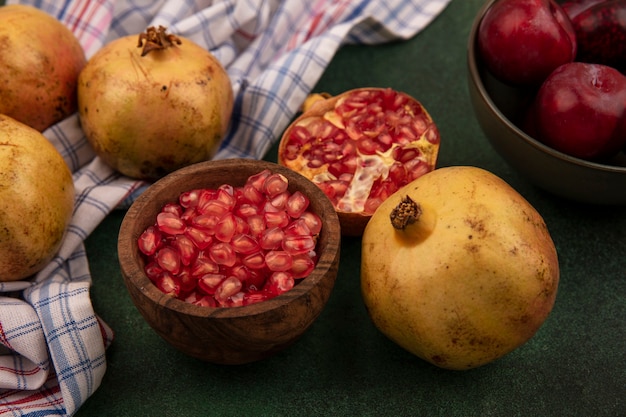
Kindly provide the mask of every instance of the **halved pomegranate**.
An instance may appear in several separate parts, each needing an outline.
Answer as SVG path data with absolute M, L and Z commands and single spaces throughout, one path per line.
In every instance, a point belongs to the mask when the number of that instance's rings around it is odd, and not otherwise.
M 435 168 L 440 142 L 440 135 L 437 127 L 423 105 L 411 96 L 388 88 L 358 88 L 333 97 L 322 94 L 311 95 L 304 104 L 302 114 L 286 129 L 279 144 L 278 163 L 303 175 L 319 186 L 330 199 L 338 213 L 343 236 L 360 236 L 371 216 L 382 202 L 401 187 Z

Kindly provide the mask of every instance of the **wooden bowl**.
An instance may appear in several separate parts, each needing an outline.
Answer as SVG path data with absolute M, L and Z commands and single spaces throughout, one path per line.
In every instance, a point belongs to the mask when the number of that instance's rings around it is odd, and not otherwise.
M 492 146 L 508 164 L 535 185 L 553 194 L 574 201 L 595 204 L 626 205 L 626 155 L 622 152 L 611 161 L 600 163 L 588 161 L 573 157 L 553 149 L 530 136 L 521 129 L 522 121 L 535 93 L 532 89 L 516 88 L 504 84 L 495 79 L 486 69 L 478 53 L 476 42 L 478 28 L 483 16 L 495 0 L 488 0 L 477 14 L 470 32 L 467 55 L 468 73 L 468 85 L 471 102 L 480 125 Z
M 340 256 L 340 224 L 332 204 L 319 188 L 302 176 L 286 168 L 270 162 L 242 159 L 201 162 L 173 172 L 150 186 L 130 207 L 121 224 L 118 241 L 118 255 L 122 274 L 133 303 L 150 326 L 169 344 L 188 355 L 209 362 L 221 364 L 243 364 L 269 357 L 294 343 L 312 324 L 324 308 L 334 286 Z M 215 188 L 222 184 L 241 185 L 252 175 L 266 169 L 280 173 L 289 179 L 289 191 L 301 190 L 310 200 L 310 209 L 321 217 L 323 225 L 317 244 L 319 259 L 313 272 L 288 291 L 272 299 L 241 307 L 214 308 L 199 306 L 165 295 L 148 278 L 144 272 L 144 262 L 137 247 L 137 239 L 146 228 L 155 222 L 156 216 L 166 202 L 176 202 L 182 192 L 196 188 L 209 187 Z

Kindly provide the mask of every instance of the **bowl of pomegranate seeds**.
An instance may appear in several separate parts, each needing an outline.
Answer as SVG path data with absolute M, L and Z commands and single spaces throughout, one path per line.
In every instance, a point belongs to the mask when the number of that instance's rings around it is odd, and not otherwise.
M 195 164 L 171 173 L 150 186 L 130 207 L 121 224 L 118 241 L 118 256 L 123 277 L 133 303 L 150 326 L 168 343 L 192 357 L 218 364 L 243 364 L 266 358 L 290 346 L 311 326 L 326 304 L 334 286 L 339 260 L 341 232 L 338 218 L 330 201 L 319 188 L 299 174 L 277 164 L 249 159 L 230 159 Z
M 535 185 L 557 196 L 573 201 L 593 204 L 626 205 L 626 76 L 617 69 L 581 54 L 581 46 L 588 40 L 606 32 L 598 26 L 597 31 L 583 29 L 583 19 L 591 19 L 605 25 L 616 23 L 595 18 L 602 16 L 609 19 L 617 14 L 603 12 L 603 7 L 611 7 L 611 2 L 589 2 L 585 6 L 576 1 L 532 2 L 516 0 L 490 0 L 478 11 L 469 36 L 467 60 L 470 99 L 479 123 L 491 145 L 508 164 Z M 610 47 L 611 39 L 603 39 L 596 45 L 603 45 L 611 51 L 620 49 Z

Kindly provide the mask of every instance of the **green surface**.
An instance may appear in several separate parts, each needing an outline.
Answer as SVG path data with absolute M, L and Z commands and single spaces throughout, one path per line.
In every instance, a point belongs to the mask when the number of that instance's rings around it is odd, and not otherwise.
M 133 306 L 123 284 L 117 262 L 116 237 L 124 212 L 114 212 L 86 241 L 93 277 L 92 301 L 97 312 L 116 332 L 116 339 L 107 352 L 108 369 L 100 388 L 82 407 L 76 416 L 340 416 L 626 416 L 626 214 L 624 208 L 593 207 L 566 202 L 535 188 L 510 169 L 491 148 L 475 120 L 468 97 L 466 79 L 466 44 L 473 17 L 482 4 L 482 0 L 454 0 L 438 19 L 416 37 L 408 41 L 381 46 L 350 46 L 340 50 L 315 89 L 335 93 L 361 86 L 387 86 L 410 93 L 424 103 L 440 128 L 443 137 L 439 165 L 474 165 L 488 169 L 506 180 L 531 202 L 544 217 L 560 254 L 561 281 L 555 308 L 543 327 L 526 345 L 492 364 L 471 371 L 457 372 L 438 369 L 405 352 L 380 334 L 368 319 L 359 292 L 360 239 L 343 239 L 339 277 L 326 309 L 301 340 L 287 350 L 270 359 L 245 366 L 216 366 L 187 357 L 167 345 L 150 329 Z M 275 162 L 276 147 L 266 158 Z

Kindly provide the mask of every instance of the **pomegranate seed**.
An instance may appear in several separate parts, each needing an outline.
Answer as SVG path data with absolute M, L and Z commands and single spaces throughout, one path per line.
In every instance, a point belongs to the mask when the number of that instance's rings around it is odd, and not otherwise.
M 236 254 L 233 248 L 229 243 L 224 242 L 220 242 L 214 244 L 208 249 L 210 258 L 217 264 L 232 267 L 235 263 L 237 261 Z
M 357 145 L 358 149 L 362 154 L 367 155 L 374 155 L 378 151 L 378 147 L 376 142 L 373 139 L 366 137 L 359 140 L 358 139 Z
M 230 242 L 235 233 L 237 226 L 237 222 L 234 215 L 230 211 L 224 215 L 216 225 L 215 230 L 215 238 L 223 242 Z
M 206 274 L 201 277 L 197 282 L 198 288 L 206 294 L 213 295 L 218 287 L 226 278 L 226 276 L 222 274 L 217 273 L 213 274 Z
M 290 133 L 292 142 L 300 144 L 309 143 L 311 135 L 308 128 L 301 126 L 295 126 Z
M 214 297 L 207 295 L 203 295 L 196 293 L 198 292 L 193 292 L 186 297 L 184 301 L 198 306 L 205 307 L 209 307 L 213 308 L 218 307 L 218 305 Z
M 181 264 L 180 256 L 178 252 L 172 248 L 168 246 L 161 249 L 156 253 L 156 260 L 159 266 L 165 271 L 175 274 L 179 272 Z
M 265 261 L 266 265 L 270 271 L 288 271 L 292 266 L 292 256 L 288 252 L 279 250 L 274 250 L 268 252 L 265 256 Z
M 261 251 L 245 256 L 241 261 L 243 265 L 254 270 L 258 270 L 265 267 L 265 257 Z
M 198 250 L 192 239 L 184 235 L 177 235 L 172 242 L 172 246 L 178 253 L 182 264 L 187 266 L 191 264 L 195 259 L 198 253 Z
M 269 296 L 267 292 L 257 291 L 249 291 L 245 293 L 244 292 L 243 305 L 248 305 L 253 304 L 267 300 Z
M 303 194 L 299 191 L 295 191 L 289 198 L 286 203 L 285 208 L 289 216 L 293 218 L 298 218 L 308 207 L 309 203 L 309 199 Z
M 195 208 L 185 208 L 181 215 L 181 219 L 185 224 L 189 224 L 193 219 L 196 215 L 196 211 Z
M 182 215 L 183 211 L 182 207 L 178 204 L 174 203 L 166 203 L 163 207 L 161 211 L 165 213 L 171 213 L 179 217 Z
M 266 228 L 265 217 L 261 215 L 253 215 L 247 218 L 247 222 L 249 226 L 249 232 L 252 236 L 257 237 L 261 235 Z
M 396 162 L 394 162 L 391 166 L 389 170 L 388 178 L 392 181 L 397 184 L 407 184 L 407 172 L 403 164 Z
M 180 286 L 176 279 L 170 274 L 164 272 L 156 283 L 157 287 L 164 293 L 173 297 L 177 298 L 180 293 Z
M 215 292 L 215 297 L 217 301 L 221 303 L 226 301 L 232 296 L 233 296 L 240 291 L 242 287 L 242 283 L 235 277 L 231 276 L 222 281 L 216 289 Z
M 429 168 L 428 165 L 419 160 L 413 160 L 406 164 L 406 168 L 408 172 L 409 181 L 416 179 L 423 175 L 427 172 L 429 172 Z
M 200 214 L 192 218 L 191 223 L 194 226 L 204 229 L 213 233 L 216 226 L 220 219 L 220 217 L 215 215 L 209 214 Z
M 301 215 L 301 217 L 306 223 L 310 230 L 312 235 L 316 235 L 320 233 L 322 226 L 322 222 L 320 218 L 315 213 L 311 212 L 306 212 Z
M 190 226 L 185 229 L 184 236 L 188 237 L 194 244 L 197 248 L 201 250 L 205 249 L 213 242 L 213 238 L 209 231 L 194 226 Z
M 221 218 L 230 211 L 230 207 L 224 202 L 219 200 L 214 199 L 206 202 L 205 204 L 199 205 L 197 209 L 199 213 L 204 214 L 212 215 Z
M 242 282 L 247 281 L 251 274 L 250 270 L 245 266 L 242 264 L 239 264 L 235 265 L 227 271 L 228 276 L 233 276 L 240 280 Z
M 315 241 L 311 236 L 307 236 L 287 235 L 282 242 L 282 249 L 286 252 L 292 255 L 307 253 L 315 249 Z
M 263 190 L 263 188 L 265 181 L 271 174 L 270 170 L 266 169 L 262 171 L 249 177 L 245 185 L 250 185 L 255 189 L 259 191 Z
M 238 234 L 232 237 L 231 244 L 235 252 L 246 255 L 256 252 L 260 249 L 259 243 L 252 236 L 245 234 Z
M 243 306 L 244 304 L 244 298 L 245 294 L 241 291 L 240 291 L 228 298 L 226 302 L 220 305 L 227 307 L 234 307 Z
M 279 248 L 284 237 L 285 233 L 283 229 L 279 227 L 273 227 L 265 230 L 259 242 L 260 247 L 265 250 L 271 250 Z
M 179 197 L 179 202 L 182 207 L 187 208 L 193 208 L 197 206 L 200 197 L 201 189 L 195 189 L 182 193 Z
M 230 186 L 226 187 L 227 186 L 222 186 L 218 189 L 215 201 L 219 201 L 223 203 L 230 211 L 235 205 L 236 201 L 234 189 Z
M 252 184 L 246 184 L 243 189 L 242 197 L 245 202 L 254 205 L 260 205 L 265 201 L 265 197 L 263 193 Z
M 273 205 L 270 200 L 269 200 L 264 203 L 262 207 L 262 212 L 265 213 L 276 213 L 281 211 L 285 211 L 284 208 L 280 208 Z
M 363 209 L 363 213 L 368 214 L 373 214 L 383 201 L 383 198 L 368 198 L 365 203 Z
M 288 225 L 290 221 L 289 216 L 286 211 L 282 210 L 283 211 L 272 212 L 266 211 L 264 216 L 265 222 L 267 228 L 278 227 L 284 228 Z
M 292 257 L 292 265 L 291 272 L 295 280 L 296 279 L 303 278 L 311 274 L 314 269 L 316 264 L 314 260 L 306 254 L 301 254 Z
M 146 255 L 150 256 L 154 254 L 161 245 L 161 234 L 156 226 L 149 226 L 140 236 L 138 240 L 138 246 L 141 252 Z
M 287 191 L 288 185 L 288 179 L 281 174 L 275 173 L 268 176 L 265 180 L 263 184 L 263 189 L 265 193 L 271 198 L 272 198 L 281 193 Z
M 192 267 L 191 273 L 194 277 L 198 277 L 204 275 L 219 272 L 219 265 L 212 260 L 203 253 L 200 253 L 196 259 Z
M 306 220 L 302 218 L 298 218 L 290 223 L 285 229 L 285 234 L 289 235 L 298 236 L 312 236 L 311 230 L 310 230 Z
M 285 191 L 285 192 L 280 193 L 273 197 L 269 202 L 272 206 L 278 210 L 284 210 L 290 197 L 291 196 L 289 192 Z
M 255 204 L 243 203 L 236 209 L 235 214 L 239 217 L 246 219 L 253 215 L 257 215 L 261 212 L 260 211 L 259 207 Z
M 272 274 L 268 279 L 266 284 L 267 290 L 274 294 L 279 295 L 283 293 L 292 289 L 295 283 L 292 275 L 286 272 L 279 271 Z
M 167 234 L 171 235 L 182 234 L 185 229 L 185 225 L 180 216 L 170 212 L 162 212 L 157 215 L 157 225 L 160 231 Z
M 235 234 L 249 234 L 250 228 L 250 227 L 246 220 L 237 216 L 234 216 L 236 221 Z
M 157 280 L 164 271 L 158 264 L 158 262 L 154 261 L 152 261 L 145 265 L 144 270 L 144 271 L 149 279 L 153 281 Z

